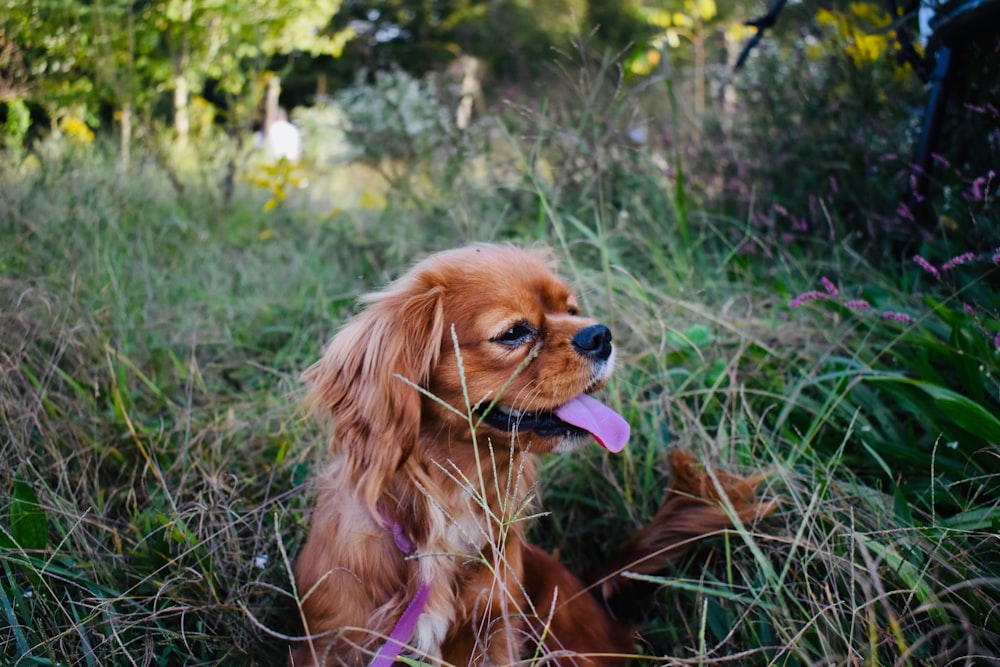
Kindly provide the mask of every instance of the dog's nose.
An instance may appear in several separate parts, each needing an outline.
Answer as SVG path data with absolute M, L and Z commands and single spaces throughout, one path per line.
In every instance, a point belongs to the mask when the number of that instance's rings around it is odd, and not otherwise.
M 572 342 L 579 354 L 598 360 L 606 360 L 612 353 L 612 336 L 609 328 L 601 324 L 595 324 L 582 329 L 573 336 Z

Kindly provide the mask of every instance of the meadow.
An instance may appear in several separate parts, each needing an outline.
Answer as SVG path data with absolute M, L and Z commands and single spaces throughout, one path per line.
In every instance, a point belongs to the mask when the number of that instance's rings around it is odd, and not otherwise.
M 654 99 L 596 85 L 576 87 L 561 107 L 508 105 L 464 132 L 438 127 L 397 138 L 368 128 L 371 153 L 353 156 L 367 166 L 269 166 L 242 157 L 232 199 L 223 190 L 225 151 L 209 143 L 182 169 L 140 152 L 125 171 L 101 140 L 83 145 L 55 138 L 4 159 L 0 181 L 0 642 L 10 665 L 281 665 L 300 624 L 290 567 L 308 528 L 311 474 L 326 460 L 325 429 L 301 413 L 299 376 L 366 291 L 379 287 L 430 251 L 479 240 L 549 244 L 587 311 L 613 328 L 621 363 L 605 394 L 632 424 L 633 441 L 619 456 L 598 449 L 546 459 L 533 538 L 579 572 L 593 570 L 657 508 L 667 484 L 666 452 L 689 449 L 708 469 L 768 474 L 760 495 L 780 500 L 773 516 L 710 539 L 668 575 L 653 579 L 657 603 L 641 613 L 636 665 L 986 665 L 1000 656 L 1000 483 L 1000 383 L 992 251 L 928 239 L 914 252 L 886 260 L 879 243 L 844 230 L 850 216 L 877 218 L 872 210 L 824 199 L 830 192 L 858 194 L 861 184 L 830 184 L 823 160 L 784 163 L 817 202 L 812 226 L 774 199 L 763 176 L 726 174 L 722 149 L 706 142 L 699 154 L 682 156 L 629 135 L 629 121 L 651 107 L 671 108 L 662 87 Z M 718 206 L 704 194 L 735 181 L 749 197 Z M 889 180 L 865 186 L 891 199 Z M 978 216 L 990 206 L 989 194 L 967 210 Z M 816 156 L 835 153 L 830 142 L 813 148 Z

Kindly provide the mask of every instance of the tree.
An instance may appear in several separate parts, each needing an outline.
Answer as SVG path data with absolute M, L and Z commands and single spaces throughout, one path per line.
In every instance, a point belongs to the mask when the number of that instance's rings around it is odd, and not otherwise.
M 130 0 L 104 0 L 94 4 L 85 19 L 95 40 L 91 55 L 95 68 L 95 77 L 101 97 L 110 101 L 115 106 L 120 131 L 121 163 L 126 169 L 129 164 L 134 112 L 137 107 L 145 109 L 156 95 L 156 86 L 149 84 L 162 79 L 162 66 L 158 52 L 158 37 L 137 12 L 141 4 Z
M 661 0 L 657 2 L 642 2 L 634 7 L 635 15 L 651 29 L 646 39 L 638 41 L 636 50 L 629 63 L 629 70 L 635 74 L 646 75 L 657 69 L 661 59 L 669 49 L 677 53 L 685 43 L 691 46 L 692 97 L 695 117 L 703 118 L 706 110 L 709 61 L 709 41 L 715 39 L 723 59 L 720 64 L 728 66 L 730 53 L 735 47 L 735 40 L 742 38 L 745 6 L 737 2 L 718 3 L 714 0 Z
M 0 24 L 0 46 L 10 43 L 23 60 L 29 77 L 24 87 L 26 96 L 44 107 L 54 125 L 71 108 L 76 113 L 92 113 L 103 104 L 112 104 L 121 127 L 123 158 L 127 162 L 134 109 L 147 106 L 164 91 L 173 93 L 174 127 L 182 143 L 189 133 L 188 109 L 192 92 L 201 91 L 209 78 L 216 81 L 220 89 L 234 98 L 238 122 L 244 122 L 263 98 L 268 59 L 277 54 L 305 53 L 339 56 L 354 30 L 329 28 L 342 0 L 106 0 L 1 0 L 6 11 Z
M 7 38 L 4 32 L 0 29 L 0 102 L 5 102 L 14 98 L 20 99 L 26 93 L 27 72 L 21 51 L 14 42 Z
M 351 28 L 333 31 L 328 28 L 342 0 L 229 0 L 223 3 L 212 0 L 157 0 L 147 8 L 146 15 L 163 37 L 164 46 L 171 64 L 175 132 L 182 141 L 187 137 L 189 129 L 187 110 L 191 90 L 200 90 L 208 79 L 217 80 L 220 90 L 234 97 L 250 97 L 237 106 L 237 116 L 248 116 L 263 97 L 266 81 L 263 75 L 269 58 L 277 54 L 307 53 L 313 56 L 324 55 L 339 56 L 354 33 Z
M 345 0 L 336 23 L 356 26 L 358 37 L 348 47 L 345 71 L 337 72 L 341 83 L 353 81 L 352 64 L 371 71 L 384 70 L 397 66 L 418 77 L 429 71 L 443 69 L 459 56 L 470 55 L 485 61 L 491 74 L 499 78 L 525 80 L 535 75 L 543 64 L 553 60 L 553 47 L 567 47 L 572 36 L 586 32 L 587 0 L 549 0 L 542 2 L 527 0 Z
M 89 61 L 90 34 L 81 29 L 81 17 L 87 7 L 70 0 L 30 0 L 26 2 L 8 1 L 1 31 L 22 59 L 27 78 L 22 89 L 24 95 L 41 105 L 48 113 L 53 126 L 58 123 L 62 110 L 77 106 L 93 91 L 92 68 Z

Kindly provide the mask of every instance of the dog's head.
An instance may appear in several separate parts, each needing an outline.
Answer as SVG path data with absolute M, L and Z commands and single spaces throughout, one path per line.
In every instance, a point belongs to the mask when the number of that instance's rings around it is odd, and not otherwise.
M 471 424 L 476 425 L 476 442 L 510 445 L 536 453 L 573 450 L 593 438 L 612 451 L 620 451 L 628 437 L 628 425 L 621 417 L 588 395 L 605 385 L 615 363 L 609 328 L 580 315 L 577 301 L 566 285 L 553 274 L 546 252 L 498 245 L 477 245 L 432 255 L 382 291 L 364 298 L 368 306 L 335 336 L 322 359 L 305 374 L 313 386 L 307 402 L 332 416 L 336 427 L 333 449 L 344 456 L 346 464 L 373 505 L 400 464 L 418 447 L 419 438 L 443 438 L 460 447 L 473 441 Z

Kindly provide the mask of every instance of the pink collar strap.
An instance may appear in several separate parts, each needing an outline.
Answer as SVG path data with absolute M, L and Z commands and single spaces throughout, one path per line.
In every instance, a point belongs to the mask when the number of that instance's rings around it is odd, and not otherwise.
M 375 656 L 369 667 L 392 667 L 415 630 L 417 622 L 428 601 L 431 588 L 429 580 L 425 580 L 421 584 L 417 592 L 397 622 L 387 639 Z M 388 529 L 392 532 L 394 541 L 398 549 L 406 555 L 412 554 L 415 548 L 402 526 L 385 512 L 381 505 L 378 509 L 380 517 Z

